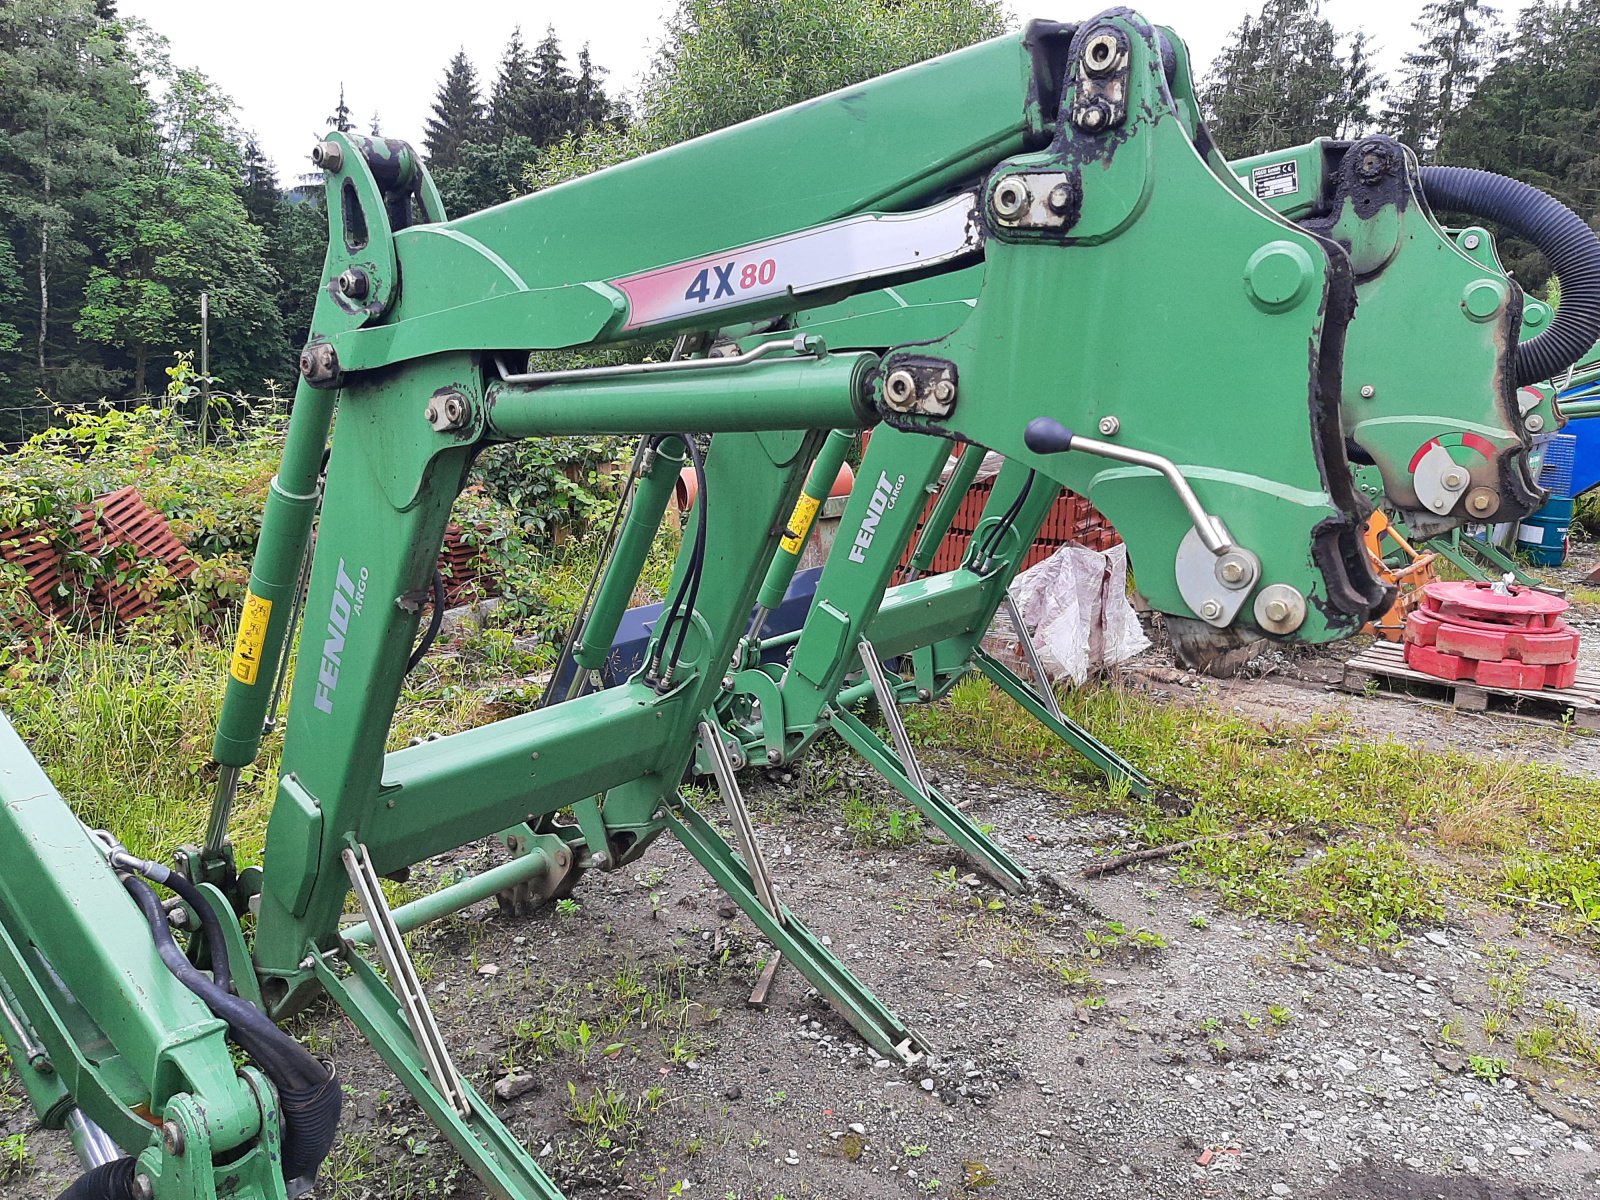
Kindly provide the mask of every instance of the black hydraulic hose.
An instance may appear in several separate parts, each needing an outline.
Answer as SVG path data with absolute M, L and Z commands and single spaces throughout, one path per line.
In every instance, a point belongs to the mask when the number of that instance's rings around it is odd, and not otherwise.
M 1495 222 L 1532 243 L 1545 255 L 1561 285 L 1561 302 L 1548 328 L 1515 349 L 1515 380 L 1518 387 L 1549 379 L 1581 359 L 1600 339 L 1600 238 L 1579 215 L 1539 189 L 1504 176 L 1472 168 L 1433 166 L 1421 168 L 1420 181 L 1430 208 L 1465 214 Z
M 222 990 L 193 965 L 174 940 L 159 898 L 145 881 L 125 874 L 122 882 L 146 918 L 161 959 L 178 980 L 205 1003 L 208 1009 L 227 1024 L 232 1038 L 277 1088 L 282 1126 L 282 1166 L 285 1179 L 292 1180 L 313 1174 L 328 1154 L 336 1132 L 342 1099 L 338 1084 L 324 1065 L 249 1003 Z
M 406 670 L 407 674 L 417 666 L 436 640 L 442 628 L 444 613 L 447 601 L 445 586 L 441 572 L 435 567 L 431 583 L 431 613 L 428 627 L 423 637 L 414 649 L 407 661 Z
M 133 870 L 160 885 L 170 888 L 195 912 L 200 923 L 211 961 L 213 978 L 217 986 L 225 992 L 233 992 L 230 963 L 220 921 L 212 908 L 193 884 L 179 873 L 157 862 L 136 859 L 132 856 L 119 854 L 113 859 L 113 865 L 123 870 Z
M 137 1160 L 130 1157 L 122 1157 L 88 1170 L 58 1196 L 58 1200 L 137 1200 L 135 1185 Z

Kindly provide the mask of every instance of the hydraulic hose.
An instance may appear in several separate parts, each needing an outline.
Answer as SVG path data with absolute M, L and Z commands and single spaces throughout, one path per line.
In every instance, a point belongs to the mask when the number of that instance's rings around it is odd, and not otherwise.
M 337 1127 L 342 1098 L 337 1082 L 318 1060 L 248 1002 L 223 990 L 192 965 L 174 940 L 161 902 L 147 883 L 130 875 L 123 875 L 124 885 L 146 918 L 161 959 L 180 982 L 203 1001 L 211 1012 L 227 1024 L 232 1038 L 277 1088 L 283 1128 L 282 1161 L 284 1179 L 292 1180 L 313 1174 L 329 1152 Z
M 230 966 L 220 920 L 195 886 L 179 873 L 155 861 L 138 859 L 131 855 L 119 852 L 113 859 L 113 865 L 122 870 L 132 870 L 160 885 L 170 888 L 193 910 L 201 924 L 201 930 L 211 957 L 214 982 L 224 992 L 233 992 Z
M 1586 354 L 1600 339 L 1600 239 L 1581 217 L 1541 190 L 1504 176 L 1472 168 L 1432 166 L 1422 168 L 1419 180 L 1431 208 L 1470 215 L 1497 223 L 1535 245 L 1545 255 L 1561 285 L 1561 302 L 1548 328 L 1515 349 L 1515 383 L 1520 387 L 1552 378 Z
M 83 1174 L 59 1196 L 57 1200 L 137 1200 L 135 1185 L 137 1160 L 130 1157 L 123 1157 L 91 1169 Z

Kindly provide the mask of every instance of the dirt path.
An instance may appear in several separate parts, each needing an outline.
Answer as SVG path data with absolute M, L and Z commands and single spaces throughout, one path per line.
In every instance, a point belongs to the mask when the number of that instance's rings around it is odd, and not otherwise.
M 1600 965 L 1585 949 L 1517 927 L 1506 913 L 1457 914 L 1390 953 L 1317 947 L 1310 929 L 1231 913 L 1166 861 L 1087 881 L 1077 871 L 1093 855 L 1132 844 L 1133 830 L 1038 787 L 993 784 L 980 760 L 930 757 L 944 787 L 1045 882 L 1031 897 L 1007 898 L 939 841 L 862 851 L 840 823 L 840 797 L 887 790 L 858 764 L 811 774 L 806 792 L 766 782 L 751 793 L 787 901 L 884 1000 L 936 1047 L 936 1056 L 907 1072 L 878 1059 L 784 966 L 765 1012 L 744 1005 L 767 948 L 683 851 L 667 842 L 621 873 L 588 877 L 571 904 L 512 920 L 485 906 L 415 938 L 416 953 L 461 1066 L 484 1093 L 502 1088 L 501 1115 L 573 1197 L 699 1195 L 717 1200 L 780 1200 L 979 1195 L 1004 1200 L 1267 1197 L 1307 1200 L 1578 1200 L 1600 1194 L 1600 1095 L 1593 1081 L 1558 1066 L 1492 1081 L 1448 1031 L 1479 1028 L 1515 976 L 1518 1004 L 1530 1012 L 1561 1004 L 1586 1021 L 1600 1020 Z M 1159 665 L 1131 673 L 1150 691 L 1270 719 L 1338 709 L 1373 737 L 1540 760 L 1600 775 L 1600 740 L 1486 714 L 1456 714 L 1413 702 L 1330 692 L 1322 681 L 1337 663 L 1324 657 L 1258 681 L 1200 681 Z M 346 1130 L 319 1197 L 483 1197 L 484 1193 L 345 1019 L 324 1007 L 299 1029 L 347 1080 Z M 73 1173 L 60 1137 L 30 1133 L 35 1162 L 0 1185 L 4 1197 L 56 1195 Z M 486 866 L 492 852 L 479 848 L 434 867 Z M 30 1129 L 26 1114 L 13 1105 L 3 1132 Z

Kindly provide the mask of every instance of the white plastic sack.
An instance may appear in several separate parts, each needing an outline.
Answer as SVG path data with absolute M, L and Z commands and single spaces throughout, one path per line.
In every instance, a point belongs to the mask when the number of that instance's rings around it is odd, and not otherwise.
M 1067 544 L 1044 560 L 1018 575 L 1009 589 L 1032 635 L 1044 669 L 1054 679 L 1082 683 L 1089 674 L 1133 657 L 1151 646 L 1126 595 L 1126 548 L 1120 544 L 1104 552 Z M 1017 645 L 1007 623 L 1001 637 L 1013 647 Z M 1016 647 L 1007 657 L 1018 658 L 1021 649 Z

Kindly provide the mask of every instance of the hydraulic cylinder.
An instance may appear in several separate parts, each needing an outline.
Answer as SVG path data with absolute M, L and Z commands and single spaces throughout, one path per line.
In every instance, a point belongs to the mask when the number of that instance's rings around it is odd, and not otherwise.
M 647 466 L 643 467 L 616 545 L 573 657 L 581 671 L 597 671 L 603 666 L 634 590 L 686 458 L 686 450 L 679 436 L 669 436 L 658 443 Z
M 787 523 L 784 536 L 770 565 L 758 597 L 758 605 L 763 613 L 776 609 L 782 602 L 794 575 L 820 508 L 829 495 L 854 438 L 852 431 L 835 430 L 830 433 L 813 463 L 801 494 Z
M 984 448 L 969 443 L 964 449 L 947 482 L 941 491 L 921 531 L 911 562 L 912 569 L 918 574 L 926 573 L 931 567 L 938 549 L 973 483 L 985 456 Z

